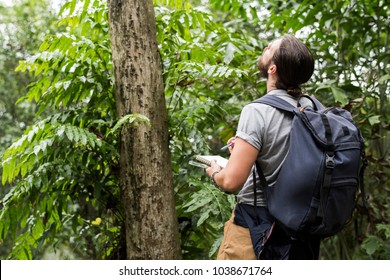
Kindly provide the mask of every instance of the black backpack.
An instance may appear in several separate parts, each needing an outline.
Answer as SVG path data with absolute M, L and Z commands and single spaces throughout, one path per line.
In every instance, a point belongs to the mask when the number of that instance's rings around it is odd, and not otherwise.
M 304 95 L 313 102 L 314 106 L 302 107 L 295 107 L 282 99 L 271 95 L 266 95 L 252 102 L 266 104 L 293 115 L 292 127 L 290 133 L 289 150 L 276 181 L 275 185 L 269 187 L 258 163 L 257 168 L 262 186 L 266 196 L 269 212 L 275 219 L 277 223 L 293 237 L 304 239 L 311 238 L 322 238 L 334 235 L 342 230 L 351 219 L 354 209 L 359 186 L 366 207 L 363 179 L 364 169 L 367 164 L 364 149 L 364 142 L 360 131 L 354 122 L 350 113 L 343 109 L 334 107 L 326 109 L 317 99 Z

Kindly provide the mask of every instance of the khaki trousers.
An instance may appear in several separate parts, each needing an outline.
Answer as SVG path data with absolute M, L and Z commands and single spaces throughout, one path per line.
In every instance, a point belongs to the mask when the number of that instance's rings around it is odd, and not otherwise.
M 225 224 L 224 227 L 224 237 L 218 252 L 217 260 L 257 260 L 254 252 L 252 243 L 249 231 L 249 229 L 234 224 L 234 211 L 231 217 Z

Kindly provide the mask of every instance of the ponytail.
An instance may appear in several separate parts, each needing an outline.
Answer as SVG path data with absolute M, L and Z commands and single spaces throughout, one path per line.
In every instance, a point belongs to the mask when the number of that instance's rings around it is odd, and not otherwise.
M 299 97 L 302 95 L 302 91 L 300 87 L 298 86 L 294 87 L 288 87 L 287 89 L 287 93 L 294 97 L 298 98 Z

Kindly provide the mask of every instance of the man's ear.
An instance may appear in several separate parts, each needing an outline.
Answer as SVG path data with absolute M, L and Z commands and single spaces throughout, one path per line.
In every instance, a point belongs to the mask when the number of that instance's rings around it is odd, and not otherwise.
M 277 66 L 273 64 L 268 68 L 268 74 L 275 74 L 277 70 Z

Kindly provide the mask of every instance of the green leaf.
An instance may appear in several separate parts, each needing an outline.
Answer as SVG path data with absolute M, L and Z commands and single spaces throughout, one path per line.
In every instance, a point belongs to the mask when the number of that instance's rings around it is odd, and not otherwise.
M 334 87 L 332 85 L 331 89 L 336 103 L 337 102 L 341 104 L 341 105 L 345 105 L 348 104 L 348 98 L 344 90 L 340 89 L 342 88 Z
M 373 236 L 372 236 L 366 240 L 365 241 L 362 245 L 362 246 L 369 255 L 372 255 L 380 248 L 381 244 L 382 243 L 378 242 L 378 238 Z
M 10 176 L 10 166 L 9 161 L 11 161 L 11 158 L 8 158 L 2 162 L 2 185 L 5 185 L 8 180 L 8 179 Z
M 197 227 L 201 226 L 209 217 L 210 215 L 210 211 L 206 211 L 205 213 L 204 211 L 198 220 L 197 223 Z
M 217 238 L 216 238 L 209 251 L 208 256 L 211 258 L 218 250 L 221 244 L 223 239 L 223 235 L 221 235 Z
M 390 78 L 390 74 L 386 74 L 386 75 L 381 76 L 378 81 L 379 84 L 383 84 L 389 80 Z
M 376 116 L 372 116 L 368 118 L 368 120 L 371 126 L 372 125 L 373 125 L 381 123 L 381 119 L 380 121 L 381 116 L 379 115 L 374 115 Z
M 87 144 L 88 140 L 86 135 L 84 131 L 81 130 L 80 137 L 81 144 L 85 146 Z
M 224 63 L 228 65 L 234 58 L 234 54 L 238 51 L 237 47 L 233 44 L 232 43 L 228 43 L 226 47 L 226 53 L 224 59 Z
M 209 196 L 210 197 L 204 197 L 201 199 L 198 198 L 198 199 L 191 201 L 194 202 L 190 204 L 186 204 L 185 207 L 189 207 L 186 210 L 186 212 L 192 212 L 208 204 L 212 201 L 213 197 Z
M 61 125 L 63 126 L 59 126 L 57 129 L 56 135 L 61 138 L 63 135 L 65 131 L 65 126 Z
M 73 131 L 72 127 L 70 126 L 66 126 L 65 129 L 65 133 L 67 137 L 69 140 L 70 141 L 72 142 L 74 138 Z
M 110 131 L 108 134 L 109 135 L 117 132 L 123 125 L 128 124 L 133 124 L 135 125 L 139 123 L 144 123 L 149 125 L 150 124 L 150 120 L 145 116 L 138 114 L 128 114 L 130 115 L 126 115 L 119 119 L 115 125 Z
M 70 126 L 70 127 L 72 131 L 73 137 L 73 141 L 76 143 L 78 143 L 80 139 L 81 135 L 80 137 L 80 131 L 77 127 L 73 126 Z

